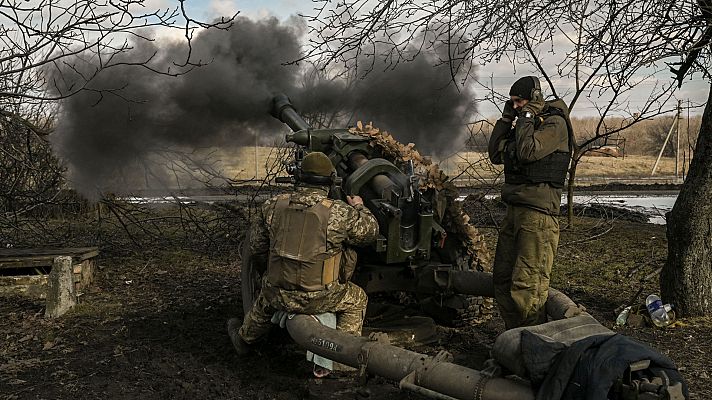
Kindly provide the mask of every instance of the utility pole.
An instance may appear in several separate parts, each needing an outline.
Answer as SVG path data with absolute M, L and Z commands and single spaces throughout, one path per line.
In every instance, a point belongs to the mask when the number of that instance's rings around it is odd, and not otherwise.
M 672 124 L 663 144 L 655 163 L 651 172 L 651 176 L 655 174 L 656 171 L 665 148 L 666 147 L 674 128 L 679 127 L 679 119 L 681 111 L 680 106 L 680 101 L 678 101 L 678 106 L 676 114 Z M 676 163 L 675 171 L 677 176 L 677 161 Z
M 255 167 L 255 180 L 258 180 L 259 178 L 258 165 L 258 137 L 255 133 L 255 145 L 254 149 Z
M 680 137 L 680 131 L 679 127 L 681 118 L 682 118 L 681 113 L 681 100 L 678 100 L 677 112 L 676 121 L 676 139 L 675 162 L 675 175 L 676 183 L 679 178 L 679 171 L 678 167 L 679 161 L 679 153 L 680 147 L 679 143 Z
M 690 99 L 687 99 L 687 159 L 685 165 L 685 172 L 682 173 L 682 179 L 684 180 L 686 174 L 687 176 L 687 171 L 690 167 L 690 161 L 692 161 L 692 143 L 690 143 Z

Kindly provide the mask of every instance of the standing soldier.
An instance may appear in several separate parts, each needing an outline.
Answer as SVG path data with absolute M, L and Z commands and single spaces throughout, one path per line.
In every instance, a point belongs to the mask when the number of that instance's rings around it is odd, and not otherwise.
M 345 249 L 345 245 L 364 246 L 375 242 L 378 231 L 377 221 L 359 196 L 347 196 L 348 204 L 339 200 L 331 200 L 327 196 L 335 175 L 333 164 L 323 152 L 311 152 L 303 159 L 299 183 L 292 194 L 283 194 L 266 201 L 252 226 L 249 245 L 253 259 L 267 261 L 267 272 L 262 285 L 262 289 L 251 310 L 244 318 L 242 326 L 236 318 L 228 320 L 228 333 L 237 352 L 241 355 L 248 354 L 251 345 L 269 331 L 273 314 L 278 311 L 285 311 L 289 313 L 312 314 L 332 312 L 338 316 L 336 329 L 360 336 L 367 303 L 367 296 L 361 288 L 349 281 L 355 265 L 353 253 Z
M 510 89 L 510 99 L 505 104 L 502 116 L 495 125 L 488 147 L 490 160 L 495 164 L 504 164 L 505 181 L 501 196 L 507 207 L 506 215 L 500 230 L 496 251 L 493 272 L 496 300 L 507 329 L 546 322 L 545 303 L 547 299 L 551 271 L 559 240 L 559 224 L 557 218 L 559 212 L 562 192 L 571 155 L 571 148 L 569 138 L 573 137 L 567 107 L 562 99 L 544 102 L 538 78 L 529 75 L 516 81 Z

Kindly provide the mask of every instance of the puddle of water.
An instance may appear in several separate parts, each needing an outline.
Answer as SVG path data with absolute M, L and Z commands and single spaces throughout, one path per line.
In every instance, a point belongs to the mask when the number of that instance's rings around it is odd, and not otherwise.
M 148 197 L 132 196 L 128 196 L 124 198 L 128 203 L 135 204 L 172 204 L 177 202 L 181 203 L 186 204 L 194 203 L 194 200 L 187 196 L 158 196 Z
M 643 213 L 649 216 L 649 222 L 656 224 L 666 224 L 665 214 L 671 210 L 677 198 L 677 194 L 666 194 L 662 195 L 648 194 L 643 195 L 627 194 L 596 194 L 574 195 L 574 202 L 581 205 L 600 204 L 614 206 Z M 196 202 L 202 202 L 211 203 L 215 201 L 224 201 L 235 200 L 235 196 L 222 195 L 222 196 L 175 196 L 135 197 L 133 196 L 125 198 L 128 202 L 138 204 L 163 204 L 179 202 L 185 204 L 192 204 Z M 566 203 L 567 195 L 562 195 L 562 204 Z M 492 194 L 485 197 L 491 199 L 500 196 Z M 462 201 L 467 197 L 463 195 L 456 200 Z
M 649 222 L 656 224 L 666 224 L 665 214 L 671 210 L 677 198 L 677 195 L 623 195 L 617 194 L 613 195 L 609 194 L 589 194 L 585 195 L 574 195 L 574 202 L 581 205 L 599 204 L 615 206 L 626 209 L 640 212 L 649 216 Z M 562 204 L 565 204 L 568 197 L 564 194 L 562 198 Z M 498 195 L 488 195 L 487 198 L 492 199 L 498 197 Z M 460 201 L 464 200 L 466 196 L 461 196 L 457 199 Z
M 677 195 L 608 195 L 603 194 L 599 195 L 574 195 L 574 202 L 581 205 L 596 204 L 610 205 L 643 213 L 649 216 L 649 222 L 656 224 L 666 224 L 665 214 L 671 210 L 677 198 Z M 562 199 L 562 203 L 566 202 L 565 194 Z

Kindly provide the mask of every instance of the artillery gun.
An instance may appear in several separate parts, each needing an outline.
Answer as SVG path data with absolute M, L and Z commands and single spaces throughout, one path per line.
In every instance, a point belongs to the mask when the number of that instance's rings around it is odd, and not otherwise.
M 425 311 L 441 323 L 452 324 L 469 305 L 468 297 L 453 293 L 452 271 L 469 271 L 474 260 L 458 236 L 449 232 L 443 224 L 447 199 L 435 189 L 421 190 L 413 161 L 388 160 L 378 147 L 372 145 L 373 138 L 352 133 L 347 129 L 312 129 L 298 114 L 285 94 L 274 96 L 272 114 L 294 131 L 286 136 L 286 141 L 297 145 L 293 164 L 286 169 L 293 176 L 278 178 L 278 182 L 296 182 L 299 178 L 301 160 L 306 153 L 316 151 L 324 152 L 335 166 L 338 178 L 331 192 L 331 197 L 344 200 L 346 195 L 360 195 L 377 220 L 380 230 L 375 246 L 358 250 L 358 263 L 352 281 L 362 287 L 368 294 L 397 292 L 411 294 Z M 243 250 L 243 301 L 245 312 L 250 309 L 259 289 L 264 266 L 260 266 L 250 260 L 249 249 Z
M 461 238 L 448 232 L 444 219 L 446 206 L 453 204 L 435 189 L 421 190 L 413 163 L 387 159 L 371 142 L 372 138 L 351 133 L 348 129 L 312 129 L 298 114 L 285 95 L 277 95 L 273 101 L 273 115 L 295 131 L 287 136 L 287 141 L 297 145 L 294 164 L 287 169 L 295 176 L 280 181 L 295 182 L 299 175 L 299 162 L 307 152 L 320 151 L 328 155 L 341 179 L 332 192 L 332 197 L 343 199 L 345 195 L 359 195 L 378 220 L 380 234 L 374 247 L 359 251 L 359 260 L 352 280 L 370 294 L 397 291 L 414 293 L 425 310 L 442 322 L 444 316 L 452 317 L 465 304 L 462 299 L 464 295 L 494 297 L 493 275 L 472 268 L 473 260 Z M 525 361 L 523 332 L 539 336 L 566 348 L 591 338 L 618 337 L 560 291 L 550 287 L 546 308 L 549 322 L 536 326 L 511 329 L 498 336 L 491 351 L 495 362 L 484 372 L 454 364 L 452 356 L 444 350 L 432 357 L 365 337 L 358 337 L 325 327 L 310 316 L 288 315 L 286 330 L 297 344 L 315 354 L 360 370 L 363 376 L 373 374 L 398 382 L 400 388 L 432 399 L 535 400 L 538 388 L 527 380 L 531 371 Z M 607 364 L 625 367 L 611 376 L 612 382 L 608 398 L 622 399 L 683 400 L 688 398 L 686 386 L 681 376 L 669 366 L 658 368 L 654 349 L 648 349 L 634 362 L 613 364 L 619 354 L 608 354 Z M 265 267 L 251 258 L 247 236 L 242 254 L 242 291 L 244 312 L 249 311 L 259 291 Z M 543 365 L 539 357 L 535 367 L 545 370 L 558 370 L 557 363 Z M 541 347 L 535 342 L 526 348 Z M 511 371 L 518 377 L 511 378 Z

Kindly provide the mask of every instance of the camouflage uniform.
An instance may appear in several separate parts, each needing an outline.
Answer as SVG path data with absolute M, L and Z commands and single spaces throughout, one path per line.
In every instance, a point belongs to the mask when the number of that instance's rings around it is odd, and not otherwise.
M 263 287 L 251 310 L 245 317 L 239 334 L 246 343 L 253 343 L 268 332 L 271 325 L 270 319 L 277 310 L 283 310 L 291 313 L 314 314 L 333 312 L 337 314 L 337 329 L 360 336 L 368 298 L 362 288 L 348 281 L 355 265 L 354 251 L 342 252 L 342 271 L 351 271 L 341 276 L 338 281 L 328 284 L 324 290 L 313 291 L 289 290 L 271 285 L 267 278 L 263 279 Z M 362 205 L 354 207 L 336 199 L 330 209 L 326 234 L 327 240 L 327 251 L 340 252 L 346 245 L 365 246 L 375 241 L 378 231 L 377 221 L 370 211 Z M 266 201 L 252 226 L 250 241 L 252 258 L 266 260 L 270 244 L 269 227 L 273 220 L 277 197 Z M 328 197 L 324 187 L 306 186 L 299 186 L 290 197 L 290 202 L 311 206 L 319 203 Z
M 538 183 L 504 183 L 501 199 L 507 204 L 506 216 L 500 229 L 493 270 L 496 300 L 507 329 L 546 322 L 545 305 L 548 296 L 549 280 L 559 240 L 559 226 L 558 219 L 562 190 L 559 186 L 544 182 Z M 532 163 L 556 152 L 568 152 L 569 123 L 568 118 L 568 109 L 561 99 L 546 103 L 542 113 L 545 117 L 519 118 L 514 129 L 509 122 L 500 119 L 496 124 L 489 145 L 490 160 L 496 164 L 504 164 L 505 151 L 514 151 L 520 163 Z M 513 133 L 516 138 L 512 142 L 515 149 L 506 149 L 507 137 Z M 546 115 L 550 107 L 562 110 L 561 115 Z M 505 170 L 505 179 L 509 178 Z

